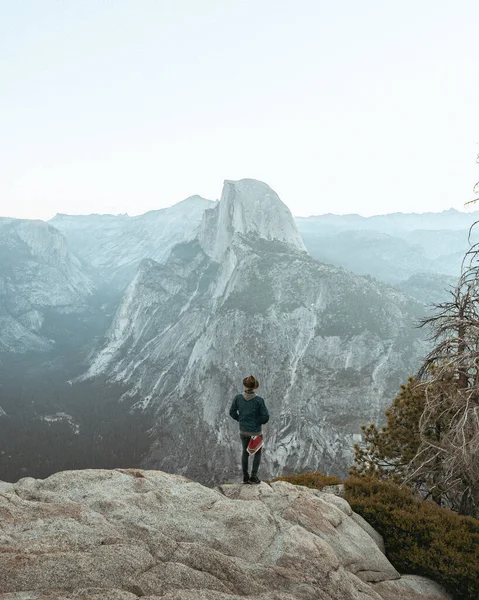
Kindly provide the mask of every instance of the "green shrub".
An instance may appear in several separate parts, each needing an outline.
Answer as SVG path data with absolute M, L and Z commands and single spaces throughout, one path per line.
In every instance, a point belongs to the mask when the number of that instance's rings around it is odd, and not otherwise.
M 300 485 L 315 489 L 320 489 L 326 486 L 340 484 L 342 483 L 340 479 L 334 476 L 330 476 L 319 472 L 306 472 L 299 475 L 293 474 L 289 476 L 276 477 L 273 481 L 285 481 L 295 485 Z
M 364 518 L 383 536 L 388 558 L 398 571 L 403 573 L 423 575 L 443 585 L 453 596 L 455 600 L 477 600 L 479 596 L 479 520 L 469 517 L 460 516 L 431 502 L 418 499 L 408 489 L 389 482 L 380 481 L 373 478 L 352 478 L 345 480 L 346 498 L 353 510 Z

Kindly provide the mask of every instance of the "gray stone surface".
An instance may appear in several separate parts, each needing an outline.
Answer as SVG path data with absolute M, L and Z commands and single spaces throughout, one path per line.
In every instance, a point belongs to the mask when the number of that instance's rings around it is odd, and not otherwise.
M 355 522 L 357 524 L 367 533 L 372 537 L 375 542 L 382 553 L 385 553 L 385 547 L 383 539 L 381 535 L 360 515 L 356 513 L 352 513 L 352 518 Z
M 343 503 L 339 508 L 333 496 L 281 482 L 256 486 L 225 485 L 213 490 L 182 477 L 155 471 L 121 470 L 62 471 L 45 480 L 23 479 L 11 486 L 2 486 L 0 493 L 1 532 L 0 537 L 0 600 L 130 600 L 139 596 L 152 600 L 235 600 L 240 598 L 254 600 L 389 600 L 390 588 L 373 583 L 382 580 L 385 584 L 400 577 L 380 551 L 370 535 L 354 521 L 352 513 Z M 430 600 L 426 594 L 423 598 L 417 591 L 414 600 Z M 407 579 L 405 590 L 413 584 Z
M 328 544 L 339 558 L 342 565 L 364 581 L 377 581 L 398 578 L 399 575 L 373 541 L 372 536 L 352 518 L 353 513 L 346 501 L 331 494 L 320 494 L 307 488 L 280 481 L 269 486 L 263 483 L 258 489 L 252 486 L 221 486 L 222 490 L 227 496 L 246 500 L 259 498 L 272 511 L 294 525 L 300 525 Z M 337 506 L 340 501 L 341 507 Z M 345 507 L 349 507 L 349 512 Z
M 452 596 L 445 592 L 441 586 L 424 577 L 413 575 L 404 575 L 400 580 L 383 582 L 376 585 L 374 589 L 380 593 L 384 600 L 398 600 L 399 597 L 402 600 L 452 600 Z

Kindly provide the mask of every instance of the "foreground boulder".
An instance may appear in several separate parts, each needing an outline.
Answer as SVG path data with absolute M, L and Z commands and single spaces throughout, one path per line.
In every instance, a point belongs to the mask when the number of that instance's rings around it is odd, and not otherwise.
M 227 485 L 211 489 L 183 478 L 157 471 L 115 470 L 62 471 L 45 480 L 23 479 L 16 484 L 0 483 L 0 598 L 12 600 L 130 600 L 137 598 L 172 600 L 293 600 L 387 600 L 400 596 L 405 600 L 445 600 L 449 598 L 439 586 L 421 578 L 401 577 L 384 556 L 380 536 L 353 513 L 346 501 L 334 495 L 281 482 L 256 486 Z

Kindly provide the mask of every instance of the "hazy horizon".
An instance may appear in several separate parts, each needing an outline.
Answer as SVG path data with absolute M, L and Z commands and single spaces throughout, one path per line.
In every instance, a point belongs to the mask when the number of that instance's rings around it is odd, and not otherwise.
M 455 211 L 462 214 L 472 214 L 479 213 L 479 206 L 466 210 L 461 210 L 451 207 L 436 211 L 426 211 L 422 212 L 412 211 L 409 212 L 401 211 L 371 214 L 366 216 L 359 213 L 339 213 L 329 212 L 306 215 L 296 215 L 292 213 L 294 218 L 304 218 L 326 216 L 330 215 L 337 216 L 358 216 L 367 219 L 382 216 L 388 216 L 401 214 L 406 215 L 443 214 L 444 212 Z M 40 220 L 46 222 L 51 221 L 56 215 L 77 216 L 117 216 L 115 217 L 126 216 L 132 218 L 156 211 L 168 209 L 192 197 L 190 196 L 171 205 L 150 209 L 144 212 L 132 214 L 126 212 L 122 213 L 103 212 L 77 213 L 59 212 L 47 218 L 23 217 L 12 217 L 8 215 L 0 214 L 0 218 L 7 218 L 33 220 Z M 218 202 L 219 198 L 215 199 L 201 197 L 205 200 L 209 200 L 213 202 Z M 193 194 L 194 197 L 199 195 Z
M 26 0 L 20 3 L 2 3 L 0 10 L 0 74 L 4 89 L 0 99 L 0 214 L 11 217 L 49 219 L 59 212 L 70 214 L 140 214 L 169 206 L 195 193 L 207 198 L 219 198 L 223 180 L 250 177 L 267 182 L 297 217 L 328 213 L 367 216 L 400 212 L 440 212 L 451 207 L 462 211 L 479 176 L 475 161 L 479 136 L 479 81 L 474 77 L 479 4 L 472 0 L 387 3 L 377 0 L 301 1 L 293 5 L 285 0 L 231 0 L 220 4 L 212 0 L 180 0 L 174 3 L 164 0 L 66 3 Z

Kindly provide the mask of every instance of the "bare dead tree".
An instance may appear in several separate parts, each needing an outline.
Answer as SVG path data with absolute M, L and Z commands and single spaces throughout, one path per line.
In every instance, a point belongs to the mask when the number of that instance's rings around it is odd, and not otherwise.
M 425 403 L 419 426 L 421 442 L 417 453 L 409 466 L 407 479 L 411 482 L 427 482 L 428 491 L 438 503 L 444 502 L 462 514 L 479 515 L 479 243 L 471 245 L 463 260 L 459 281 L 449 301 L 436 305 L 434 313 L 422 321 L 421 326 L 430 328 L 432 332 L 431 339 L 434 345 L 421 367 L 418 376 L 425 387 Z M 479 183 L 473 188 L 479 195 Z M 474 225 L 470 228 L 469 241 Z

